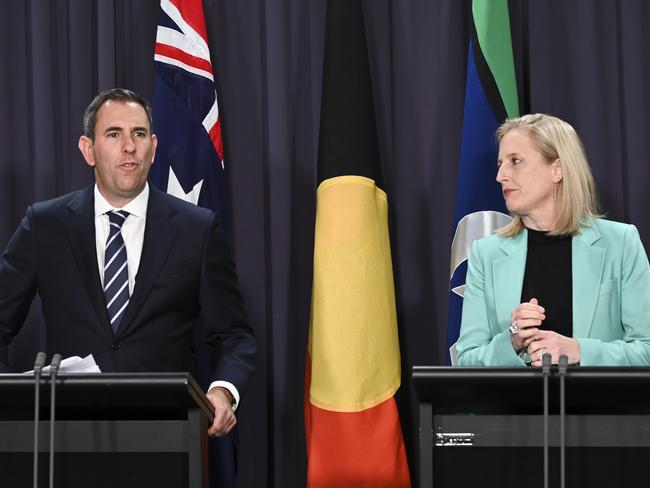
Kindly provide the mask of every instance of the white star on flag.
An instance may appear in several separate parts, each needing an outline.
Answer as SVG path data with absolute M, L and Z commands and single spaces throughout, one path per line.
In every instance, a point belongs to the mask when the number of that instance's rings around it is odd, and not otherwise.
M 198 206 L 198 202 L 203 182 L 203 179 L 197 182 L 189 193 L 185 193 L 185 192 L 174 172 L 172 167 L 170 165 L 167 193 Z

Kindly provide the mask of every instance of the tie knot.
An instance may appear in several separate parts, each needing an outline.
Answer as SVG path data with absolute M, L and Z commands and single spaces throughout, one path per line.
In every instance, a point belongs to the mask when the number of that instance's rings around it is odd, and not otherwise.
M 112 225 L 117 225 L 120 230 L 122 226 L 129 214 L 129 213 L 123 210 L 112 210 L 107 213 L 109 220 Z

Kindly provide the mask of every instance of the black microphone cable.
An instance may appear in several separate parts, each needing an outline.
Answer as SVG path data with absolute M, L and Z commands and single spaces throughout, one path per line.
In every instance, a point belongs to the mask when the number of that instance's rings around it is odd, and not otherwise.
M 50 367 L 51 396 L 50 409 L 50 437 L 49 460 L 49 488 L 53 488 L 54 457 L 54 438 L 55 434 L 54 430 L 55 422 L 55 392 L 56 378 L 62 358 L 61 354 L 54 354 L 52 360 Z
M 565 355 L 560 355 L 559 360 L 560 399 L 560 466 L 561 488 L 565 488 L 565 384 L 566 372 L 568 364 L 568 357 Z
M 46 357 L 45 352 L 39 352 L 36 357 L 33 369 L 35 385 L 34 417 L 34 442 L 33 465 L 33 487 L 38 488 L 38 468 L 39 446 L 39 434 L 40 412 L 40 381 L 43 367 L 45 363 Z
M 549 381 L 551 362 L 551 355 L 547 353 L 543 353 L 541 356 L 542 362 L 542 370 L 544 386 L 544 411 L 543 415 L 544 419 L 544 488 L 549 488 L 549 429 L 548 425 L 549 421 Z

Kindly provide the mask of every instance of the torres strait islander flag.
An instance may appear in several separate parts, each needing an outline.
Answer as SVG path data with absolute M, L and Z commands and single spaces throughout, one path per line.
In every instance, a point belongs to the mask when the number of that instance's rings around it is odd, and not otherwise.
M 394 396 L 400 385 L 400 359 L 392 265 L 388 227 L 388 201 L 382 183 L 378 144 L 362 10 L 360 0 L 329 0 L 327 6 L 324 71 L 318 158 L 317 210 L 315 232 L 313 284 L 305 400 L 306 435 L 308 458 L 307 487 L 411 487 L 410 478 L 398 411 Z
M 474 240 L 487 236 L 510 221 L 501 191 L 501 187 L 496 181 L 498 146 L 495 134 L 498 127 L 507 118 L 518 117 L 519 111 L 507 0 L 473 0 L 471 30 L 468 52 L 465 101 L 461 150 L 458 178 L 454 236 L 451 248 L 450 283 L 447 343 L 449 350 L 448 362 L 455 365 L 455 347 L 459 334 L 468 257 Z
M 156 157 L 149 176 L 150 182 L 161 190 L 194 204 L 209 208 L 219 215 L 225 229 L 228 229 L 228 190 L 225 181 L 220 119 L 202 2 L 201 0 L 161 0 L 154 56 L 153 129 L 158 138 Z M 237 459 L 236 449 L 238 434 L 236 429 L 226 436 L 209 440 L 210 487 L 235 488 Z M 214 368 L 214 351 L 196 336 L 193 340 L 195 350 L 197 379 L 204 389 L 208 388 Z

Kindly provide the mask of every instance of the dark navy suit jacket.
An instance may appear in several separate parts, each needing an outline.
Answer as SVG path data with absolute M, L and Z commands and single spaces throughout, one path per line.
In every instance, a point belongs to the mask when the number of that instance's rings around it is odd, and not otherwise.
M 49 355 L 56 352 L 66 356 L 93 354 L 102 372 L 149 372 L 194 371 L 194 359 L 192 345 L 193 334 L 213 346 L 219 359 L 212 379 L 232 382 L 241 393 L 249 382 L 254 370 L 255 342 L 252 331 L 246 320 L 234 266 L 217 217 L 214 213 L 163 193 L 150 186 L 143 250 L 133 293 L 117 332 L 113 334 L 106 311 L 96 258 L 94 196 L 92 187 L 30 206 L 0 260 L 0 370 L 8 371 L 8 346 L 23 324 L 35 293 L 39 292 L 47 328 L 47 347 Z

